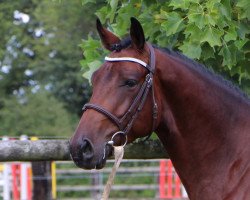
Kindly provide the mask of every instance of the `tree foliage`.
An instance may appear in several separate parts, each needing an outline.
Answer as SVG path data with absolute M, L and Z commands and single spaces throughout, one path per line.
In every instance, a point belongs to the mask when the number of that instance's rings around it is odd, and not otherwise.
M 81 113 L 81 107 L 83 102 L 87 101 L 89 94 L 89 88 L 87 82 L 82 79 L 79 61 L 82 57 L 82 53 L 78 45 L 83 37 L 85 37 L 95 22 L 91 20 L 91 10 L 87 7 L 83 7 L 80 1 L 53 1 L 47 0 L 43 1 L 33 0 L 20 0 L 22 1 L 4 2 L 0 2 L 0 10 L 3 11 L 0 15 L 1 25 L 1 32 L 4 37 L 0 37 L 0 92 L 4 95 L 12 95 L 14 91 L 17 91 L 23 87 L 46 87 L 59 101 L 63 102 L 68 111 L 72 113 Z M 14 18 L 14 12 L 19 12 L 27 14 L 30 18 L 29 23 L 24 23 L 19 19 Z M 1 68 L 8 67 L 8 72 L 5 74 Z
M 89 7 L 83 7 L 80 1 L 53 1 L 48 0 L 44 1 L 40 1 L 38 6 L 33 14 L 35 19 L 39 23 L 36 28 L 42 30 L 44 34 L 39 39 L 35 39 L 35 42 L 33 48 L 37 55 L 37 57 L 32 63 L 32 67 L 35 68 L 35 77 L 43 84 L 49 85 L 51 91 L 57 99 L 64 103 L 65 107 L 72 113 L 80 114 L 83 103 L 88 100 L 90 90 L 88 84 L 81 76 L 79 60 L 83 58 L 81 50 L 78 46 L 82 38 L 87 36 L 88 33 L 94 25 L 94 21 L 90 20 L 92 16 L 92 13 Z
M 88 99 L 90 91 L 87 81 L 83 79 L 79 61 L 83 56 L 81 50 L 78 46 L 82 38 L 86 37 L 94 23 L 93 19 L 93 13 L 89 6 L 82 6 L 82 1 L 20 0 L 12 1 L 0 1 L 0 64 L 0 135 L 5 134 L 10 134 L 15 135 L 21 133 L 27 134 L 29 133 L 49 135 L 64 134 L 68 131 L 69 136 L 72 132 L 72 127 L 76 124 L 72 121 L 78 121 L 76 116 L 81 114 L 81 110 L 82 106 Z M 19 99 L 20 97 L 29 99 L 26 104 L 20 104 Z M 26 15 L 26 22 L 21 17 L 21 15 Z M 50 119 L 55 116 L 57 119 Z M 15 15 L 19 13 L 19 17 Z M 50 113 L 48 109 L 52 110 Z
M 143 26 L 146 37 L 149 37 L 149 41 L 161 47 L 168 47 L 179 51 L 191 58 L 197 60 L 212 69 L 230 78 L 241 85 L 244 89 L 250 93 L 250 5 L 249 0 L 211 0 L 207 1 L 197 0 L 175 0 L 167 1 L 155 0 L 151 1 L 133 0 L 108 0 L 106 5 L 96 11 L 96 15 L 100 18 L 102 22 L 107 24 L 108 28 L 119 36 L 124 36 L 127 32 L 130 22 L 130 17 L 137 17 Z M 101 62 L 105 53 L 100 46 L 100 43 L 96 37 L 91 35 L 88 39 L 83 41 L 81 45 L 85 58 L 80 62 L 85 71 L 84 76 L 88 78 Z
M 23 134 L 33 136 L 35 135 L 38 136 L 44 135 L 49 136 L 70 136 L 74 129 L 74 125 L 72 117 L 64 108 L 62 103 L 60 102 L 48 92 L 44 90 L 42 92 L 41 90 L 34 94 L 32 92 L 26 91 L 21 95 L 16 96 L 12 96 L 8 99 L 4 99 L 3 103 L 3 107 L 0 113 L 0 134 L 6 135 L 17 136 Z

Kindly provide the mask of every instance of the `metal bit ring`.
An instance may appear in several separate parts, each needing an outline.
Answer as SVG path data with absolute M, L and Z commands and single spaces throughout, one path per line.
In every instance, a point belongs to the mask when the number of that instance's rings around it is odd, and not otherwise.
M 123 134 L 121 135 L 125 136 L 125 141 L 123 145 L 121 145 L 119 146 L 125 147 L 127 143 L 127 135 L 124 135 L 126 134 L 122 131 L 117 131 L 119 132 L 114 133 L 112 137 L 111 136 L 111 140 L 106 143 L 112 146 L 114 146 L 114 140 L 115 136 L 120 135 L 118 134 Z

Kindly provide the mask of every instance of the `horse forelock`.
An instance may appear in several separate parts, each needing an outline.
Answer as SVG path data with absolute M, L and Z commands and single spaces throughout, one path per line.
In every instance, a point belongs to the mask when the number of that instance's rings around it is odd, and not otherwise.
M 131 39 L 129 36 L 123 39 L 118 43 L 112 45 L 111 48 L 113 51 L 118 51 L 118 52 L 122 50 L 123 49 L 125 49 L 129 47 L 132 43 Z

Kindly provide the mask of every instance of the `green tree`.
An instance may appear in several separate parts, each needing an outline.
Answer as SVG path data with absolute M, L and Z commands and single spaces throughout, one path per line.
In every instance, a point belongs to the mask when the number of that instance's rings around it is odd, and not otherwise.
M 43 1 L 35 0 L 17 0 L 13 1 L 0 1 L 0 20 L 1 26 L 0 31 L 1 35 L 0 42 L 0 128 L 0 134 L 10 134 L 15 135 L 20 133 L 33 134 L 64 134 L 72 132 L 72 128 L 78 120 L 76 114 L 80 115 L 82 106 L 88 99 L 90 90 L 87 81 L 83 79 L 79 61 L 83 56 L 81 50 L 78 46 L 82 38 L 86 37 L 89 31 L 94 24 L 94 20 L 90 20 L 92 11 L 88 6 L 82 6 L 81 1 L 55 1 L 47 0 Z M 24 105 L 20 100 L 20 95 L 25 99 L 29 99 Z M 22 19 L 21 15 L 26 15 L 26 21 Z M 46 108 L 53 109 L 51 114 Z M 54 119 L 49 124 L 51 117 Z M 39 127 L 39 129 L 35 130 L 35 127 Z M 39 104 L 45 104 L 45 107 Z
M 71 115 L 64 109 L 63 104 L 56 99 L 47 91 L 41 90 L 35 94 L 25 89 L 21 94 L 13 96 L 8 99 L 4 99 L 3 103 L 3 107 L 0 113 L 0 135 L 6 135 L 17 136 L 23 134 L 31 136 L 70 136 L 74 129 L 75 123 L 72 123 L 73 120 Z
M 156 44 L 161 47 L 168 47 L 179 51 L 191 58 L 195 59 L 218 72 L 230 78 L 239 84 L 246 91 L 250 94 L 250 5 L 249 0 L 212 0 L 208 1 L 194 0 L 181 0 L 161 1 L 157 0 L 151 1 L 133 0 L 129 1 L 121 0 L 108 0 L 106 5 L 96 11 L 96 15 L 100 18 L 102 22 L 107 24 L 108 28 L 120 36 L 124 36 L 127 32 L 130 22 L 129 18 L 133 16 L 138 18 L 142 24 L 146 35 L 152 43 Z M 85 57 L 81 62 L 85 77 L 89 78 L 94 70 L 98 67 L 105 53 L 102 49 L 98 38 L 90 36 L 88 39 L 83 41 L 81 46 L 84 52 Z M 94 49 L 99 49 L 99 51 L 94 51 Z
M 81 50 L 78 46 L 82 38 L 86 36 L 90 29 L 93 25 L 94 21 L 90 20 L 91 14 L 89 7 L 83 7 L 80 1 L 53 1 L 47 0 L 43 1 L 33 0 L 21 0 L 23 1 L 5 2 L 0 2 L 0 10 L 4 11 L 0 18 L 4 28 L 1 29 L 4 39 L 0 39 L 1 48 L 0 53 L 0 69 L 7 66 L 9 69 L 7 74 L 0 70 L 0 93 L 4 95 L 12 95 L 14 91 L 18 90 L 23 87 L 33 87 L 39 85 L 47 88 L 58 99 L 63 102 L 65 107 L 71 112 L 80 114 L 81 110 L 82 104 L 87 101 L 89 94 L 89 88 L 87 82 L 82 78 L 79 61 L 83 57 Z M 15 12 L 26 13 L 30 19 L 26 24 L 21 19 L 13 18 Z
M 80 1 L 67 1 L 53 2 L 47 0 L 39 3 L 39 5 L 34 12 L 34 16 L 39 23 L 37 29 L 41 29 L 44 34 L 37 42 L 36 40 L 33 48 L 37 55 L 37 57 L 31 67 L 35 69 L 34 72 L 35 72 L 34 76 L 43 84 L 49 85 L 52 93 L 61 101 L 65 103 L 64 104 L 69 111 L 80 114 L 83 103 L 87 101 L 89 97 L 90 88 L 86 80 L 83 79 L 80 70 L 80 66 L 79 62 L 83 56 L 81 50 L 78 46 L 82 38 L 87 36 L 88 32 L 93 28 L 94 22 L 91 18 L 91 8 L 82 6 Z M 45 45 L 46 41 L 49 45 Z

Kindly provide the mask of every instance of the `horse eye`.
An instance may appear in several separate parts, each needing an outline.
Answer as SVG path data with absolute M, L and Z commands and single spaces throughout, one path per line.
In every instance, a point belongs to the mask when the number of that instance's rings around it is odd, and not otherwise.
M 132 79 L 127 80 L 125 81 L 125 85 L 128 87 L 133 87 L 137 85 L 137 81 Z

